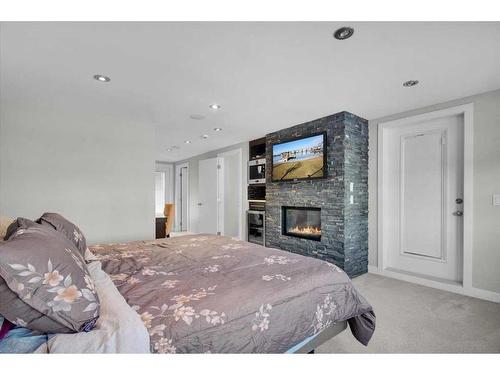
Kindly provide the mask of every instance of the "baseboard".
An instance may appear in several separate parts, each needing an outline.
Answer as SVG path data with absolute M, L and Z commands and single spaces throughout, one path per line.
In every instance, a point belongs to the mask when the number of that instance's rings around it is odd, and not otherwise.
M 472 287 L 471 289 L 472 293 L 472 297 L 478 298 L 494 302 L 500 303 L 500 293 L 494 292 L 488 290 Z
M 377 274 L 381 274 L 379 268 L 377 266 L 369 265 L 368 266 L 368 273 Z
M 462 285 L 445 282 L 441 282 L 424 278 L 389 270 L 386 269 L 382 270 L 375 266 L 368 265 L 368 272 L 374 274 L 375 274 L 400 280 L 437 289 L 443 290 L 454 293 L 485 300 L 493 302 L 500 303 L 500 293 L 495 292 L 473 287 L 469 288 L 463 287 Z

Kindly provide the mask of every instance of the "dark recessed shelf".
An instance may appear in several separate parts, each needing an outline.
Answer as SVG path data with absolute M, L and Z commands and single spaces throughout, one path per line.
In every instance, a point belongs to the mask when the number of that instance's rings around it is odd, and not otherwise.
M 249 156 L 250 160 L 257 159 L 265 157 L 266 153 L 266 138 L 264 137 L 249 142 Z

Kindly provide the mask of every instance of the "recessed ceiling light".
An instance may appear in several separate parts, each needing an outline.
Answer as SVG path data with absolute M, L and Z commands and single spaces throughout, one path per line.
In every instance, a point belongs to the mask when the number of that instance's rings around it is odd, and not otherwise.
M 97 74 L 98 75 L 94 75 L 93 78 L 98 81 L 103 82 L 109 82 L 111 79 L 108 77 L 103 75 Z
M 223 130 L 220 128 L 214 128 L 213 130 L 217 132 L 219 132 Z
M 340 28 L 334 32 L 334 37 L 339 40 L 344 40 L 350 38 L 354 33 L 354 29 L 350 27 L 344 27 Z
M 417 80 L 409 80 L 403 83 L 404 88 L 405 87 L 410 87 L 415 86 L 420 82 Z
M 167 148 L 166 151 L 171 152 L 172 150 L 172 148 Z
M 213 110 L 217 110 L 221 108 L 222 107 L 218 104 L 214 103 L 212 104 L 211 105 L 210 103 L 209 108 Z
M 206 117 L 205 116 L 198 114 L 193 114 L 189 116 L 191 119 L 196 120 L 202 120 Z
M 200 137 L 203 139 L 207 139 L 209 136 L 206 134 L 205 134 Z
M 189 144 L 192 142 L 189 140 L 185 140 L 184 142 L 185 144 Z

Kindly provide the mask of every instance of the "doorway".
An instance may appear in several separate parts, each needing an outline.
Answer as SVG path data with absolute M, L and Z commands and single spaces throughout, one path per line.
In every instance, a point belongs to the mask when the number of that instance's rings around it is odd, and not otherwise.
M 219 188 L 219 172 L 220 164 L 219 159 L 216 157 L 198 161 L 198 195 L 197 210 L 198 208 L 197 232 L 199 233 L 220 234 L 218 218 Z
M 173 203 L 173 198 L 174 185 L 173 183 L 174 179 L 173 172 L 174 169 L 172 164 L 158 161 L 156 161 L 155 166 L 155 213 L 156 217 L 164 217 L 164 207 L 166 203 Z
M 379 215 L 379 270 L 429 280 L 442 284 L 461 286 L 470 285 L 471 265 L 472 183 L 472 137 L 471 104 L 379 124 L 379 172 L 379 195 L 378 199 Z
M 239 239 L 243 239 L 243 219 L 244 215 L 243 206 L 243 186 L 242 149 L 236 149 L 221 153 L 217 157 L 201 160 L 199 161 L 198 170 L 198 175 L 197 230 L 201 233 L 207 233 L 218 234 Z

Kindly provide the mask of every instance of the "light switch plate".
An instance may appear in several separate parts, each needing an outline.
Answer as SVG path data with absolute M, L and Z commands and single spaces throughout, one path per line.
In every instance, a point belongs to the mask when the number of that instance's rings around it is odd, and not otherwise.
M 500 206 L 500 194 L 494 194 L 492 197 L 492 204 L 495 206 Z

